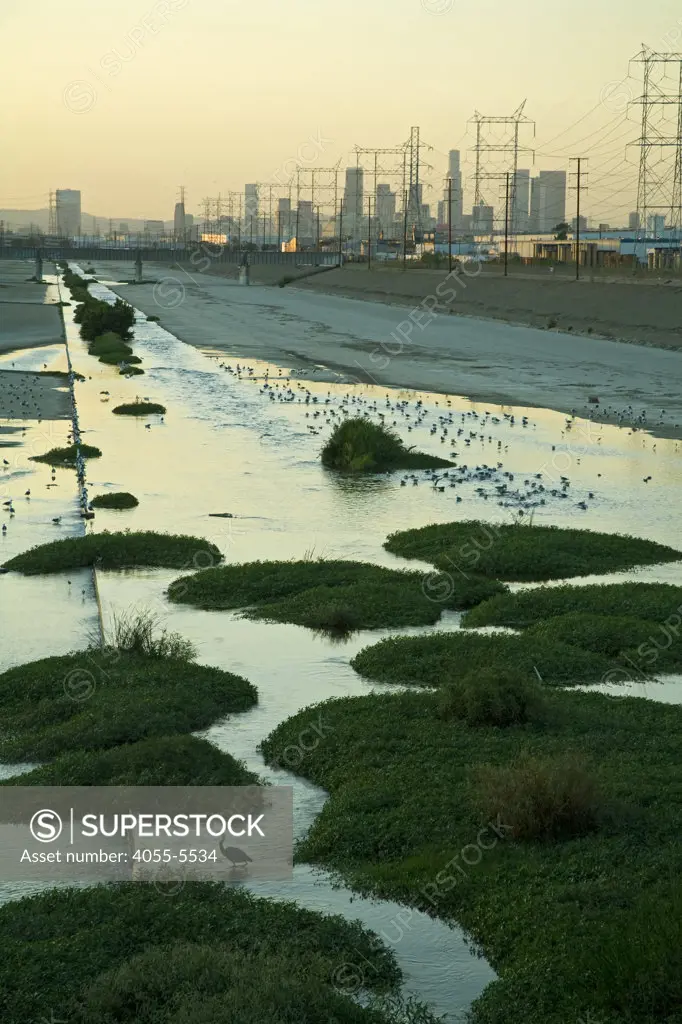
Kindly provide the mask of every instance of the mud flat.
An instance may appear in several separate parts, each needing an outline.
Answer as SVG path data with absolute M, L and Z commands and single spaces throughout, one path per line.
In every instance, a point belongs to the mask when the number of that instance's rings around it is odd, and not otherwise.
M 594 337 L 467 316 L 440 315 L 430 318 L 425 307 L 411 320 L 408 311 L 383 302 L 319 293 L 316 285 L 327 288 L 337 271 L 331 271 L 294 288 L 240 287 L 231 279 L 158 266 L 150 268 L 158 284 L 114 289 L 146 313 L 159 316 L 163 326 L 185 342 L 206 349 L 219 349 L 238 359 L 258 358 L 294 368 L 323 366 L 365 382 L 466 396 L 475 400 L 553 409 L 613 423 L 647 429 L 660 436 L 682 437 L 682 390 L 679 386 L 682 357 L 681 352 Z M 599 291 L 611 294 L 614 310 L 622 301 L 623 319 L 627 319 L 630 285 L 587 284 L 579 293 L 565 281 L 541 284 L 534 280 L 525 282 L 537 295 L 538 309 L 552 307 L 554 291 L 563 294 L 568 307 L 582 310 L 585 318 L 593 315 L 582 300 Z M 665 295 L 679 309 L 678 289 L 635 284 L 648 317 Z M 407 303 L 414 308 L 438 286 L 427 279 L 429 272 L 413 271 L 416 293 Z M 126 274 L 122 266 L 102 264 L 97 271 L 119 280 Z M 377 280 L 391 282 L 391 272 L 377 271 Z

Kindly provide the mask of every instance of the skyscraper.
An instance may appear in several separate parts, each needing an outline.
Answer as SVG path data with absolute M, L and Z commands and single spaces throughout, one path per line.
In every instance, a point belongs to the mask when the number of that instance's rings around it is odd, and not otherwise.
M 530 204 L 530 185 L 531 181 L 529 169 L 517 169 L 515 177 L 513 201 L 511 219 L 511 233 L 522 233 L 528 231 Z
M 288 198 L 280 198 L 278 201 L 278 236 L 281 241 L 289 242 L 293 235 L 292 227 L 291 206 L 291 200 Z
M 81 231 L 81 194 L 80 190 L 64 189 L 56 189 L 56 218 L 58 234 L 68 237 L 74 237 L 79 235 Z
M 244 217 L 247 227 L 252 217 L 255 221 L 258 217 L 259 200 L 258 189 L 258 184 L 246 184 L 244 196 Z
M 396 193 L 392 191 L 389 184 L 381 183 L 377 185 L 377 195 L 376 199 L 377 205 L 376 214 L 378 222 L 378 231 L 385 238 L 390 238 L 393 236 L 396 213 Z
M 461 227 L 463 212 L 463 195 L 462 178 L 460 166 L 460 151 L 456 150 L 450 150 L 448 162 L 448 174 L 451 181 L 450 191 L 452 204 L 451 217 L 451 223 L 453 227 L 458 229 Z M 444 196 L 444 200 L 446 204 L 446 215 L 447 213 L 447 206 L 448 192 L 447 187 Z
M 641 220 L 639 212 L 635 211 L 629 213 L 628 224 L 628 229 L 631 231 L 638 231 L 640 227 Z
M 174 236 L 175 240 L 181 240 L 185 237 L 186 231 L 186 218 L 184 202 L 179 202 L 175 204 L 174 215 Z
M 560 223 L 565 222 L 566 210 L 566 171 L 541 171 L 536 178 L 531 179 L 530 230 L 542 233 L 551 232 L 554 227 Z
M 363 214 L 364 177 L 363 169 L 359 167 L 351 167 L 346 169 L 344 197 L 344 234 L 356 239 L 360 236 Z

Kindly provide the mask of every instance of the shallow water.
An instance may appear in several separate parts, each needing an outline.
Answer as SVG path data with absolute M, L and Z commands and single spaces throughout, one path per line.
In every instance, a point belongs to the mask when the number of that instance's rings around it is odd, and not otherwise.
M 313 383 L 287 378 L 286 370 L 252 361 L 237 373 L 238 358 L 194 349 L 139 316 L 134 351 L 143 358 L 144 376 L 126 379 L 88 355 L 74 325 L 66 326 L 73 365 L 88 378 L 75 384 L 83 440 L 103 448 L 102 459 L 88 461 L 87 480 L 90 496 L 112 490 L 131 490 L 141 502 L 133 511 L 100 511 L 86 529 L 152 529 L 193 534 L 216 542 L 229 561 L 315 556 L 363 559 L 385 565 L 417 567 L 382 550 L 382 542 L 391 531 L 463 517 L 503 523 L 532 516 L 536 522 L 632 533 L 674 545 L 678 542 L 675 507 L 682 483 L 681 444 L 579 421 L 545 410 L 496 407 L 459 398 L 345 384 Z M 335 644 L 300 627 L 247 621 L 232 613 L 202 611 L 167 603 L 163 591 L 178 572 L 97 572 L 105 616 L 137 604 L 161 613 L 166 624 L 196 642 L 200 660 L 246 676 L 259 688 L 259 706 L 215 725 L 204 734 L 268 780 L 294 786 L 296 835 L 306 832 L 327 797 L 321 790 L 288 773 L 266 768 L 257 745 L 276 725 L 305 706 L 333 697 L 364 694 L 373 689 L 353 672 L 348 662 L 356 651 L 392 631 L 361 632 L 345 644 Z M 253 884 L 254 891 L 274 898 L 293 899 L 308 907 L 358 918 L 392 944 L 406 977 L 406 989 L 456 1019 L 494 976 L 486 962 L 472 955 L 461 933 L 423 915 L 404 911 L 390 902 L 364 900 L 333 884 L 329 876 L 301 864 L 290 883 Z M 401 485 L 402 474 L 357 481 L 338 481 L 320 467 L 319 451 L 330 424 L 345 411 L 386 417 L 409 443 L 442 456 L 454 450 L 469 469 L 436 489 L 425 472 Z M 34 579 L 0 575 L 9 602 L 6 620 L 18 631 L 13 650 L 0 652 L 4 665 L 62 651 L 66 635 L 82 640 L 96 612 L 91 591 L 58 575 Z M 74 472 L 57 470 L 64 499 L 47 490 L 50 509 L 62 501 L 64 531 L 80 532 Z M 47 508 L 31 514 L 13 537 L 18 550 L 56 535 Z M 111 415 L 114 405 L 140 397 L 165 404 L 167 415 L 133 418 Z M 22 628 L 23 611 L 11 603 L 25 585 L 32 609 L 49 604 L 48 629 Z M 611 576 L 682 583 L 682 562 Z M 522 493 L 499 507 L 496 483 Z M 448 612 L 439 628 L 458 628 L 459 616 Z M 645 694 L 674 692 L 672 678 Z M 62 422 L 52 426 L 61 444 L 70 426 Z M 105 286 L 93 285 L 94 294 L 114 298 Z M 562 498 L 561 476 L 569 478 L 568 496 Z M 234 518 L 211 518 L 209 514 L 226 512 Z M 49 469 L 31 469 L 36 480 Z

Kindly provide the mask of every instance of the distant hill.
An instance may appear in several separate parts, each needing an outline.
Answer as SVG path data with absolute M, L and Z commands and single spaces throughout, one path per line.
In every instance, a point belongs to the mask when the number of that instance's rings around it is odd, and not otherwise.
M 31 225 L 46 233 L 49 226 L 49 212 L 47 208 L 32 210 L 0 209 L 0 220 L 4 221 L 4 229 L 29 229 Z M 92 234 L 96 220 L 99 230 L 103 234 L 109 231 L 109 218 L 100 217 L 84 212 L 81 219 L 82 234 Z M 145 219 L 121 216 L 111 218 L 113 229 L 118 232 L 120 223 L 126 223 L 131 233 L 142 232 L 144 228 Z M 173 221 L 169 220 L 164 222 L 167 228 L 172 229 Z

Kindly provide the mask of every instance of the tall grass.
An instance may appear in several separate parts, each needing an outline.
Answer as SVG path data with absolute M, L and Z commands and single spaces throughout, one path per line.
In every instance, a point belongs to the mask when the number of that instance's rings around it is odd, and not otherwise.
M 164 627 L 160 616 L 148 609 L 132 609 L 134 610 L 114 612 L 109 633 L 109 647 L 115 650 L 151 658 L 161 658 L 185 661 L 192 661 L 196 659 L 197 651 L 194 644 L 177 632 L 170 632 Z
M 350 473 L 375 473 L 404 468 L 420 469 L 450 466 L 451 462 L 406 448 L 397 434 L 389 429 L 362 418 L 352 418 L 338 425 L 325 445 L 321 454 L 322 464 L 327 468 Z

